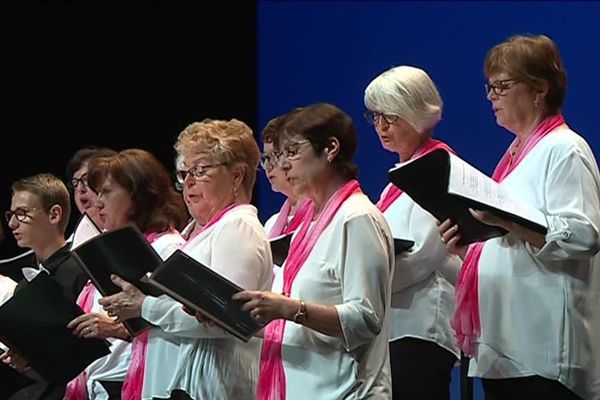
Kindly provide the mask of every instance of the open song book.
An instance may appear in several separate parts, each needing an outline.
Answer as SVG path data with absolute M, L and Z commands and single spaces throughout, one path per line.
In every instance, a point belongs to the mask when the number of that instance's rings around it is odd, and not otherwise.
M 168 295 L 192 310 L 200 312 L 231 334 L 246 342 L 257 332 L 261 329 L 262 325 L 252 318 L 249 312 L 241 309 L 243 303 L 232 299 L 233 295 L 243 290 L 243 289 L 211 269 L 192 258 L 180 250 L 176 250 L 167 260 L 144 279 L 147 282 L 160 288 Z
M 241 303 L 232 299 L 232 295 L 242 289 L 210 269 L 178 250 L 164 262 L 136 227 L 131 225 L 126 227 L 97 235 L 72 250 L 72 254 L 89 276 L 93 283 L 104 296 L 119 293 L 120 288 L 112 283 L 110 275 L 115 274 L 134 285 L 144 293 L 153 296 L 158 296 L 164 293 L 193 310 L 201 311 L 221 327 L 242 340 L 247 341 L 262 327 L 247 312 L 241 310 Z M 130 334 L 134 335 L 152 326 L 145 320 L 138 318 L 123 321 Z
M 0 307 L 0 340 L 8 347 L 24 357 L 35 371 L 47 380 L 59 383 L 66 383 L 83 371 L 90 363 L 110 352 L 108 342 L 100 339 L 87 339 L 76 337 L 66 324 L 84 312 L 64 295 L 59 285 L 47 273 L 40 273 L 22 289 L 15 292 L 12 298 Z
M 461 238 L 458 245 L 464 245 L 503 235 L 507 232 L 502 228 L 481 223 L 470 214 L 469 208 L 489 211 L 507 220 L 515 222 L 536 232 L 545 234 L 547 230 L 546 218 L 541 211 L 518 199 L 518 193 L 509 193 L 495 181 L 455 155 L 444 150 L 438 149 L 418 158 L 399 164 L 388 171 L 389 180 L 406 193 L 417 203 L 440 221 L 449 218 L 460 227 Z
M 151 272 L 162 263 L 162 259 L 147 241 L 137 227 L 132 225 L 109 232 L 100 233 L 72 248 L 72 255 L 77 261 L 103 296 L 109 296 L 117 293 L 122 290 L 112 282 L 110 275 L 114 274 L 129 282 L 148 295 L 157 296 L 163 293 L 155 287 L 144 283 L 140 280 L 147 272 Z M 124 325 L 130 334 L 134 336 L 151 327 L 150 323 L 140 318 L 135 318 L 124 321 Z

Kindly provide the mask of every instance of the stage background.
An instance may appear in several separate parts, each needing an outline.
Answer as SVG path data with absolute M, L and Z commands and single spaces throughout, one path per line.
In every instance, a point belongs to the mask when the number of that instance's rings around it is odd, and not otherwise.
M 570 80 L 564 111 L 568 123 L 588 140 L 596 154 L 600 148 L 596 124 L 600 62 L 595 43 L 600 34 L 600 4 L 591 2 L 307 2 L 210 3 L 188 2 L 10 2 L 0 5 L 0 81 L 0 127 L 3 155 L 0 159 L 0 210 L 7 210 L 10 204 L 10 183 L 19 178 L 44 171 L 62 175 L 69 156 L 80 147 L 92 144 L 112 147 L 117 150 L 136 146 L 152 151 L 172 170 L 174 138 L 188 123 L 205 118 L 240 118 L 258 132 L 270 118 L 300 106 L 322 101 L 334 103 L 353 116 L 359 133 L 359 148 L 356 158 L 364 191 L 375 201 L 386 182 L 386 171 L 396 161 L 393 155 L 382 150 L 373 130 L 363 119 L 363 89 L 376 75 L 393 66 L 408 64 L 426 69 L 437 84 L 445 102 L 444 117 L 434 135 L 450 144 L 467 160 L 489 174 L 513 136 L 497 126 L 483 90 L 482 64 L 487 50 L 515 33 L 547 33 L 560 47 Z M 272 193 L 261 171 L 256 202 L 263 220 L 278 209 L 283 199 Z M 0 258 L 18 253 L 10 233 L 0 248 Z M 458 380 L 454 378 L 453 388 L 456 399 Z
M 596 50 L 596 38 L 600 37 L 600 27 L 597 18 L 600 13 L 600 4 L 589 2 L 487 2 L 258 2 L 258 19 L 259 123 L 261 127 L 271 118 L 296 107 L 322 101 L 334 103 L 351 115 L 359 132 L 359 148 L 355 159 L 360 168 L 360 181 L 364 189 L 374 202 L 386 183 L 386 171 L 398 160 L 382 149 L 372 127 L 362 118 L 364 89 L 373 78 L 390 67 L 406 64 L 420 67 L 426 70 L 437 84 L 445 103 L 443 119 L 433 135 L 448 143 L 469 162 L 489 174 L 514 136 L 496 125 L 493 113 L 484 93 L 483 61 L 488 49 L 516 33 L 547 34 L 559 45 L 567 70 L 569 83 L 564 112 L 569 125 L 587 139 L 596 153 L 600 150 L 600 139 L 597 134 L 598 103 L 600 59 Z M 262 218 L 266 218 L 278 209 L 283 199 L 271 193 L 265 178 L 261 175 L 259 204 Z M 453 398 L 458 400 L 458 380 L 455 374 L 453 381 Z M 477 399 L 482 397 L 478 386 Z
M 73 2 L 65 1 L 33 2 L 19 1 L 0 4 L 0 83 L 0 127 L 3 155 L 0 159 L 0 211 L 10 207 L 10 184 L 20 178 L 41 172 L 49 172 L 62 176 L 68 160 L 77 149 L 90 145 L 108 146 L 117 150 L 134 147 L 146 149 L 155 154 L 170 170 L 174 170 L 174 140 L 187 124 L 209 117 L 220 119 L 238 118 L 257 129 L 256 56 L 256 5 L 250 1 L 237 4 L 192 1 L 162 2 L 155 1 L 121 2 Z M 19 252 L 10 233 L 6 232 L 6 238 L 0 249 L 0 257 L 7 257 Z M 72 225 L 78 216 L 76 210 L 72 215 Z

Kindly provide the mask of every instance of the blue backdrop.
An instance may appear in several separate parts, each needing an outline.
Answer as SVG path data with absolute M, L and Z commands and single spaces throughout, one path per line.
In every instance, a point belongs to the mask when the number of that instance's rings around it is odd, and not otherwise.
M 268 2 L 258 2 L 258 45 L 259 127 L 263 127 L 268 120 L 295 107 L 322 101 L 334 103 L 351 115 L 359 132 L 359 148 L 355 160 L 359 166 L 361 184 L 372 200 L 376 200 L 386 183 L 386 171 L 396 160 L 393 155 L 382 150 L 373 129 L 362 119 L 364 87 L 377 75 L 390 67 L 405 64 L 424 68 L 437 84 L 445 103 L 443 118 L 434 135 L 454 147 L 462 157 L 489 174 L 513 137 L 510 133 L 496 126 L 491 107 L 484 94 L 482 66 L 485 55 L 492 46 L 515 34 L 522 33 L 546 34 L 554 40 L 560 48 L 569 78 L 569 86 L 563 112 L 569 125 L 586 138 L 596 153 L 600 150 L 600 138 L 596 136 L 597 96 L 600 92 L 600 82 L 597 75 L 600 65 L 596 41 L 600 36 L 600 4 L 589 2 L 345 2 Z M 283 198 L 272 193 L 266 179 L 262 175 L 259 182 L 259 201 L 260 213 L 263 220 L 279 208 Z M 453 380 L 453 397 L 458 398 L 457 378 Z M 482 398 L 478 387 L 477 398 Z

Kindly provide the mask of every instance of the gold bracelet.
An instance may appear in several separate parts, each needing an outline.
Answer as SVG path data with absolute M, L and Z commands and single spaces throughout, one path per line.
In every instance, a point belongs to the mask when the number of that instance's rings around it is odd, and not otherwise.
M 298 300 L 300 301 L 300 305 L 298 310 L 292 317 L 293 322 L 297 323 L 298 324 L 303 324 L 305 321 L 307 316 L 306 309 L 306 305 L 304 301 L 302 300 Z

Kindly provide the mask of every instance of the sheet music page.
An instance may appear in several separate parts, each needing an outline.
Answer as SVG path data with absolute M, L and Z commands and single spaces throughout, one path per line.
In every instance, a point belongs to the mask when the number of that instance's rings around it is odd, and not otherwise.
M 448 193 L 456 194 L 513 214 L 541 225 L 547 227 L 546 218 L 542 212 L 523 202 L 518 201 L 513 197 L 495 181 L 455 155 L 450 154 L 450 171 Z
M 71 250 L 75 249 L 92 238 L 102 233 L 95 224 L 87 214 L 83 214 L 78 224 L 75 229 L 73 234 L 73 238 L 71 246 Z

